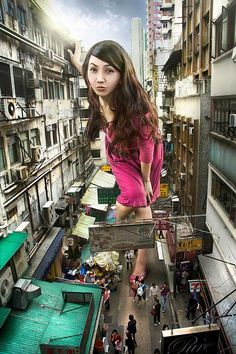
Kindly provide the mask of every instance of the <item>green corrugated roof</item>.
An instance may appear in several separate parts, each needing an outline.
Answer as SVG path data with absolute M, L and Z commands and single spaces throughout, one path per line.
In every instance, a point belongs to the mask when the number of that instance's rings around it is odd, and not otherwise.
M 8 316 L 11 310 L 10 308 L 4 307 L 0 307 L 0 329 Z
M 55 345 L 78 346 L 81 340 L 88 314 L 89 304 L 80 305 L 68 302 L 64 303 L 62 295 L 62 291 L 90 293 L 94 294 L 94 309 L 90 325 L 86 347 L 84 354 L 89 354 L 91 343 L 95 328 L 96 320 L 98 316 L 102 294 L 101 290 L 98 286 L 92 285 L 59 283 L 51 283 L 44 281 L 36 280 L 32 280 L 32 284 L 41 287 L 42 294 L 30 302 L 26 310 L 16 310 L 12 309 L 10 314 L 1 329 L 0 342 L 0 354 L 36 354 L 40 353 L 40 344 L 45 344 L 49 343 Z
M 28 236 L 27 233 L 21 232 L 13 232 L 4 237 L 0 238 L 0 271 L 12 257 L 26 240 Z

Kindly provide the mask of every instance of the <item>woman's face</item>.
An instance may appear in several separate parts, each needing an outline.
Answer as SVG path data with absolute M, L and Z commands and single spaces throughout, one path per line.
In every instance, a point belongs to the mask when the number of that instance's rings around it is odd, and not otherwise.
M 121 76 L 120 72 L 114 68 L 114 67 L 92 55 L 91 56 L 88 65 L 88 71 L 87 73 L 89 82 L 92 88 L 96 94 L 102 98 L 106 98 L 112 95 L 113 92 L 116 88 L 120 82 Z

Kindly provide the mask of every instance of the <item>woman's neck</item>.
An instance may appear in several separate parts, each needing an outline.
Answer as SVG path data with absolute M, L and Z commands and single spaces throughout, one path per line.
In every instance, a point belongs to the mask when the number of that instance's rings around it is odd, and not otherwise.
M 105 118 L 108 123 L 112 122 L 114 119 L 114 112 L 110 107 L 110 100 L 102 99 L 104 98 L 99 97 L 100 105 L 102 114 L 103 114 Z

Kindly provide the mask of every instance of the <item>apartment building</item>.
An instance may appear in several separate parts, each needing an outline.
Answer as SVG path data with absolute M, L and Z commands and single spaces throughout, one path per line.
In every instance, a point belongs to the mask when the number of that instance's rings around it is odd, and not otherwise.
M 40 239 L 56 222 L 59 229 L 64 226 L 68 208 L 72 211 L 78 205 L 83 192 L 83 185 L 92 179 L 94 168 L 90 150 L 90 145 L 85 138 L 80 116 L 81 110 L 78 104 L 79 86 L 78 74 L 70 64 L 67 49 L 73 47 L 73 41 L 57 29 L 53 27 L 50 20 L 36 1 L 17 1 L 8 0 L 0 2 L 0 149 L 0 222 L 1 236 L 5 236 L 12 230 L 27 231 L 30 239 L 27 249 L 28 253 Z M 77 193 L 72 206 L 68 205 L 69 199 L 65 202 L 64 197 L 75 180 L 77 184 Z
M 199 256 L 203 277 L 207 280 L 208 288 L 213 304 L 216 304 L 215 309 L 220 320 L 222 332 L 220 349 L 225 353 L 236 353 L 235 342 L 235 334 L 236 326 L 234 318 L 236 297 L 235 288 L 236 283 L 235 268 L 236 258 L 235 254 L 236 248 L 236 133 L 236 85 L 235 81 L 236 73 L 236 44 L 235 40 L 236 26 L 235 18 L 236 12 L 236 1 L 220 1 L 214 0 L 212 14 L 212 53 L 211 84 L 211 99 L 212 107 L 210 135 L 208 174 L 207 206 L 206 215 L 206 224 L 213 237 L 213 248 L 210 258 Z

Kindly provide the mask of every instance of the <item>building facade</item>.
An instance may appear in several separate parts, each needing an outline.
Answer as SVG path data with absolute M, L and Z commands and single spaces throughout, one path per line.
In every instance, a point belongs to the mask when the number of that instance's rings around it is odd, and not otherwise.
M 90 146 L 85 137 L 79 109 L 79 81 L 78 74 L 70 64 L 67 49 L 72 47 L 72 40 L 52 26 L 50 21 L 44 11 L 36 2 L 26 1 L 9 1 L 0 2 L 0 124 L 1 128 L 0 145 L 0 213 L 1 235 L 4 235 L 18 227 L 23 231 L 22 223 L 26 223 L 28 232 L 31 238 L 30 249 L 38 242 L 45 232 L 57 222 L 59 226 L 64 226 L 65 219 L 57 214 L 57 203 L 63 199 L 73 182 L 78 180 L 82 184 L 92 179 L 94 165 L 91 155 Z

